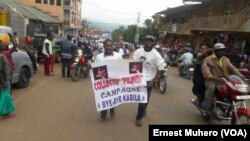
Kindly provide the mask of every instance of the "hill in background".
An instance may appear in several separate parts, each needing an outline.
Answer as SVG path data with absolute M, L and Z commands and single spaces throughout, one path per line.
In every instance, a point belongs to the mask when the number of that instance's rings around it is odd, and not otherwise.
M 126 25 L 111 23 L 107 23 L 92 21 L 88 21 L 92 24 L 91 25 L 98 29 L 100 29 L 104 31 L 110 31 L 111 32 L 115 29 L 119 28 L 120 26 L 124 26 L 125 28 Z

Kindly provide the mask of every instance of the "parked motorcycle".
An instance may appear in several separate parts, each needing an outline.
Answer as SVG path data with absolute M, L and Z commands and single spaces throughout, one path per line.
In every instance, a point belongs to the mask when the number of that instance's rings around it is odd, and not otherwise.
M 76 54 L 74 58 L 74 62 L 72 63 L 70 73 L 71 79 L 75 82 L 79 81 L 83 76 L 88 76 L 89 72 L 89 63 L 87 58 L 84 54 L 83 50 L 79 48 L 77 49 L 76 50 Z
M 222 78 L 221 79 L 222 82 L 218 83 L 218 87 L 216 91 L 215 92 L 215 96 L 216 98 L 214 99 L 212 112 L 208 114 L 206 110 L 205 110 L 200 107 L 198 102 L 196 102 L 193 98 L 192 102 L 196 108 L 200 111 L 202 117 L 207 120 L 210 120 L 212 117 L 219 120 L 231 120 L 231 124 L 233 125 L 238 124 L 250 124 L 250 109 L 246 107 L 245 100 L 250 99 L 249 90 L 249 86 L 239 77 L 235 75 L 230 75 L 230 76 Z
M 187 64 L 189 65 L 185 65 L 181 68 L 179 68 L 179 75 L 182 77 L 186 78 L 190 80 L 192 77 L 194 72 L 194 68 L 193 64 Z

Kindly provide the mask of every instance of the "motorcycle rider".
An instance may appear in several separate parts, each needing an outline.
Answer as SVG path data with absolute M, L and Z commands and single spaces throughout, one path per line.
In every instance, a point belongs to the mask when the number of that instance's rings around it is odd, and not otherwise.
M 155 44 L 155 49 L 159 52 L 163 59 L 164 59 L 164 53 L 161 47 L 159 47 L 161 46 L 157 44 L 156 46 Z
M 242 78 L 244 78 L 244 77 L 231 63 L 229 59 L 224 56 L 225 52 L 226 54 L 226 49 L 224 44 L 220 43 L 216 43 L 214 46 L 214 50 L 213 54 L 205 58 L 205 59 L 202 66 L 202 73 L 205 80 L 206 91 L 205 92 L 205 102 L 206 110 L 208 114 L 212 114 L 211 113 L 213 109 L 212 108 L 214 97 L 214 92 L 216 88 L 217 87 L 215 82 L 217 82 L 217 84 L 223 82 L 221 78 L 222 77 L 223 77 L 234 74 Z
M 193 56 L 193 54 L 189 51 L 192 51 L 187 48 L 185 48 L 184 51 L 185 53 L 177 60 L 181 61 L 181 63 L 179 67 L 179 72 L 182 72 L 184 68 L 184 66 L 192 64 Z
M 208 43 L 203 43 L 200 45 L 199 52 L 197 54 L 196 58 L 194 62 L 194 66 L 193 82 L 193 86 L 192 90 L 193 92 L 197 97 L 196 101 L 193 101 L 198 103 L 200 107 L 204 109 L 205 108 L 203 104 L 205 99 L 205 86 L 204 77 L 203 77 L 201 68 L 204 60 L 206 57 L 212 54 L 213 50 L 210 44 Z

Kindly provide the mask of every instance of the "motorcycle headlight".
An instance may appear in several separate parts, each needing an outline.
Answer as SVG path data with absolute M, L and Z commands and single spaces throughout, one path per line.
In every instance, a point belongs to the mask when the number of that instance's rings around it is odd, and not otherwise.
M 79 62 L 80 58 L 81 57 L 77 57 L 73 60 L 76 62 Z
M 194 71 L 194 69 L 195 68 L 191 67 L 190 66 L 189 71 Z
M 249 86 L 246 84 L 236 84 L 235 86 L 239 92 L 244 93 L 249 93 Z

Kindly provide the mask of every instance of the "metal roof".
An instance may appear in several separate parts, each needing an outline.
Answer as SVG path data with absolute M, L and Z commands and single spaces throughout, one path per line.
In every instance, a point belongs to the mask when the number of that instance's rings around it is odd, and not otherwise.
M 4 3 L 6 4 L 19 13 L 25 17 L 30 19 L 35 20 L 41 21 L 47 23 L 62 23 L 59 20 L 39 10 L 30 6 L 23 4 L 15 0 L 7 0 L 9 1 L 4 0 L 0 0 L 0 3 Z

